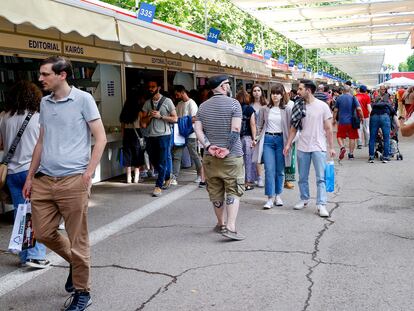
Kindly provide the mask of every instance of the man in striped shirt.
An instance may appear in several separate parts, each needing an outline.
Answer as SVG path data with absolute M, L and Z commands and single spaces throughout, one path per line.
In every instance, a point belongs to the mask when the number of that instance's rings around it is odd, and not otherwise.
M 217 220 L 215 231 L 230 239 L 237 240 L 242 240 L 246 237 L 236 231 L 236 225 L 235 225 L 239 207 L 240 199 L 244 192 L 244 173 L 242 145 L 240 139 L 240 132 L 242 116 L 242 112 L 240 103 L 231 97 L 231 90 L 229 81 L 227 76 L 222 75 L 209 78 L 209 86 L 215 95 L 200 105 L 197 115 L 197 120 L 195 123 L 195 131 L 198 139 L 204 147 L 205 152 L 203 163 L 206 177 L 207 187 L 210 199 L 213 204 Z M 227 213 L 227 221 L 225 221 L 224 215 L 224 208 L 226 208 Z

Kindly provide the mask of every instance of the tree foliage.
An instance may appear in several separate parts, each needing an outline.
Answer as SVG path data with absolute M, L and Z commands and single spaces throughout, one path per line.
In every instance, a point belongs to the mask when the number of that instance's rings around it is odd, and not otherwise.
M 414 71 L 414 54 L 412 54 L 412 55 L 408 57 L 406 61 L 400 63 L 398 67 L 399 72 L 407 72 Z
M 302 62 L 316 70 L 319 63 L 319 69 L 347 78 L 349 77 L 328 63 L 317 58 L 317 49 L 306 50 L 306 60 L 305 57 L 305 50 L 298 44 L 286 38 L 272 29 L 262 23 L 257 19 L 236 7 L 229 0 L 146 0 L 145 2 L 156 6 L 155 18 L 164 22 L 175 25 L 179 27 L 202 34 L 205 34 L 205 4 L 207 4 L 207 18 L 208 28 L 213 27 L 221 31 L 220 39 L 230 44 L 242 46 L 249 42 L 255 43 L 255 53 L 262 53 L 266 49 L 271 49 L 275 58 L 282 55 L 287 57 L 287 49 L 289 59 L 295 59 L 296 63 Z M 135 0 L 102 0 L 108 3 L 122 7 L 131 10 L 135 7 Z

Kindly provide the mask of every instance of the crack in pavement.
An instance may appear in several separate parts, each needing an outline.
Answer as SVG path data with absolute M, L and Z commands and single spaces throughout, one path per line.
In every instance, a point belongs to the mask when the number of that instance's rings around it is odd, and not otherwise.
M 320 260 L 319 261 L 320 264 L 329 265 L 337 265 L 347 267 L 348 267 L 365 268 L 367 267 L 361 267 L 357 265 L 346 264 L 342 263 L 332 262 L 327 262 Z
M 177 282 L 180 277 L 189 272 L 192 271 L 208 268 L 217 266 L 224 265 L 236 264 L 236 262 L 223 262 L 225 263 L 220 263 L 190 268 L 185 270 L 178 275 L 174 275 L 163 272 L 151 271 L 137 268 L 122 266 L 117 264 L 103 265 L 92 265 L 91 268 L 94 269 L 115 268 L 125 270 L 129 270 L 147 274 L 152 275 L 158 275 L 167 277 L 171 279 L 166 285 L 162 286 L 134 311 L 139 311 L 144 309 L 147 304 L 149 303 L 159 295 L 168 291 L 169 287 Z M 60 265 L 50 265 L 58 268 L 69 268 L 68 266 Z
M 368 190 L 364 190 L 367 192 L 379 195 L 386 197 L 399 198 L 414 198 L 414 196 L 406 195 L 408 196 L 396 195 L 392 194 L 384 193 L 377 191 L 366 189 Z
M 134 311 L 139 311 L 144 309 L 146 305 L 154 299 L 160 294 L 164 293 L 168 290 L 171 285 L 175 284 L 178 280 L 178 278 L 191 271 L 222 265 L 227 264 L 234 264 L 236 263 L 232 263 L 224 262 L 225 263 L 221 263 L 208 265 L 197 267 L 190 268 L 185 270 L 181 273 L 175 276 L 173 276 L 172 280 L 164 286 L 160 287 L 153 295 L 151 295 L 149 299 L 142 303 L 140 307 L 139 307 Z
M 254 253 L 258 252 L 269 253 L 274 253 L 291 254 L 296 254 L 309 255 L 313 254 L 311 252 L 301 251 L 297 251 L 279 250 L 266 250 L 259 249 L 255 250 L 230 250 L 226 252 L 235 253 Z
M 319 245 L 320 241 L 324 234 L 335 222 L 328 218 L 324 220 L 328 223 L 324 223 L 323 229 L 319 231 L 314 242 L 314 249 L 310 256 L 312 256 L 311 260 L 315 262 L 315 265 L 311 266 L 308 266 L 308 272 L 306 275 L 306 277 L 310 284 L 308 287 L 308 296 L 305 302 L 304 307 L 301 311 L 306 311 L 310 305 L 310 301 L 312 297 L 313 292 L 312 291 L 314 284 L 314 282 L 312 278 L 312 275 L 314 271 L 322 262 L 321 260 L 317 258 L 319 251 Z M 334 212 L 338 207 L 339 209 L 339 204 L 335 202 L 335 207 L 331 210 L 330 214 L 330 218 Z
M 414 237 L 409 237 L 403 236 L 396 234 L 387 232 L 387 234 L 403 239 L 410 240 L 414 240 Z

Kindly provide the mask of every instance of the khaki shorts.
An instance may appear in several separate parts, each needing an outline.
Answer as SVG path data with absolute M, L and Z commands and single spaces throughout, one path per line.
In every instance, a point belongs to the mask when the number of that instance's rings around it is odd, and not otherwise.
M 203 156 L 203 163 L 207 184 L 207 189 L 211 202 L 218 201 L 224 202 L 225 195 L 241 197 L 244 193 L 245 187 L 245 173 L 243 157 L 232 157 L 221 159 L 208 155 Z

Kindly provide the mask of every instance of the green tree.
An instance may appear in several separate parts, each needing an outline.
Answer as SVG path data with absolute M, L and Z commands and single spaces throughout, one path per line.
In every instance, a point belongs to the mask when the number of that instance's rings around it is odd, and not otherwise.
M 412 54 L 412 55 L 408 57 L 406 62 L 407 64 L 407 71 L 414 71 L 414 54 Z
M 300 62 L 305 63 L 305 50 L 298 44 L 286 38 L 247 13 L 241 10 L 228 0 L 183 0 L 145 0 L 145 2 L 156 6 L 155 18 L 164 22 L 175 25 L 179 27 L 202 34 L 205 32 L 205 21 L 204 17 L 205 7 L 205 3 L 207 3 L 208 21 L 208 28 L 213 27 L 221 30 L 220 40 L 235 45 L 243 46 L 248 42 L 252 42 L 256 45 L 255 52 L 260 54 L 265 49 L 271 49 L 275 58 L 281 55 L 286 57 L 288 48 L 289 59 L 295 59 L 297 64 Z M 306 65 L 312 67 L 315 71 L 317 68 L 317 49 L 306 50 Z M 134 9 L 135 5 L 135 0 L 102 0 L 108 3 L 130 10 Z M 319 66 L 324 65 L 331 74 L 341 73 L 338 69 L 325 62 L 319 60 Z
M 401 62 L 398 67 L 398 71 L 401 72 L 406 72 L 410 70 L 408 70 L 408 66 L 407 62 Z

